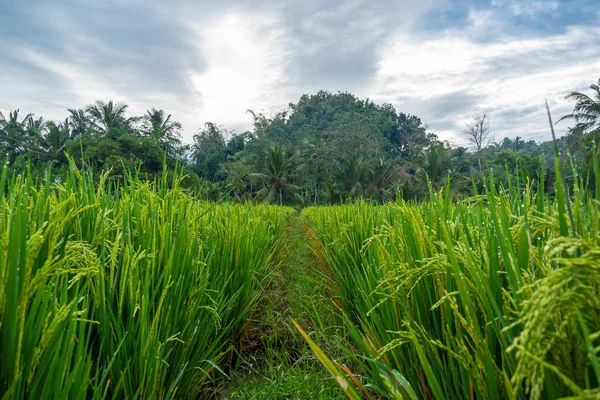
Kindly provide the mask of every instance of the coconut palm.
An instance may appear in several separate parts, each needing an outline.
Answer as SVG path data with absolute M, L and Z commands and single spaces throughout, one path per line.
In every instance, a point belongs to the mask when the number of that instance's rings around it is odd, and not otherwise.
M 365 170 L 363 165 L 364 163 L 362 158 L 352 157 L 343 161 L 340 167 L 339 174 L 343 190 L 347 194 L 349 198 L 353 198 L 361 196 L 363 192 L 363 184 L 365 176 Z
M 383 203 L 385 192 L 397 178 L 397 170 L 395 161 L 385 160 L 380 158 L 372 169 L 370 170 L 371 174 L 371 183 L 369 188 L 375 195 L 379 203 Z
M 43 133 L 46 127 L 47 123 L 42 117 L 35 119 L 31 113 L 27 118 L 24 119 L 23 124 L 24 129 L 25 133 L 28 138 L 35 138 L 40 137 Z
M 26 129 L 26 121 L 32 119 L 33 115 L 28 113 L 23 119 L 19 120 L 19 109 L 10 112 L 7 119 L 0 111 L 0 145 L 8 160 L 8 162 L 12 164 L 18 156 L 27 150 L 28 143 Z
M 590 88 L 593 92 L 591 96 L 577 91 L 572 92 L 564 98 L 568 100 L 575 101 L 575 105 L 572 113 L 561 118 L 558 122 L 565 120 L 574 120 L 577 126 L 570 128 L 570 132 L 583 134 L 583 138 L 576 143 L 584 148 L 595 143 L 595 149 L 591 148 L 588 158 L 591 160 L 594 150 L 596 154 L 600 154 L 600 78 L 597 83 L 591 85 Z
M 86 113 L 86 111 L 82 109 L 68 109 L 70 114 L 68 118 L 72 138 L 80 138 L 85 136 L 91 132 L 91 124 L 90 119 Z
M 287 158 L 284 150 L 281 145 L 275 145 L 267 148 L 266 165 L 266 173 L 253 173 L 248 176 L 265 182 L 265 186 L 257 192 L 256 198 L 270 204 L 275 200 L 282 206 L 284 192 L 293 197 L 295 196 L 295 191 L 299 189 L 297 186 L 292 185 L 287 182 L 287 172 L 294 157 Z
M 449 169 L 450 161 L 448 150 L 441 145 L 433 145 L 427 150 L 422 152 L 420 160 L 420 165 L 422 169 L 426 174 L 434 187 L 438 186 L 447 174 Z
M 47 123 L 44 133 L 40 135 L 36 142 L 35 151 L 41 159 L 52 164 L 60 163 L 65 161 L 65 154 L 66 146 L 71 137 L 69 126 L 69 119 L 57 124 L 53 122 Z
M 31 153 L 35 153 L 38 143 L 43 140 L 45 134 L 48 126 L 48 122 L 44 121 L 42 117 L 35 119 L 31 113 L 28 117 L 24 119 L 22 125 L 24 133 L 24 137 L 23 139 L 26 152 Z
M 127 128 L 133 120 L 125 116 L 125 113 L 128 107 L 126 104 L 120 103 L 115 103 L 111 100 L 106 103 L 102 101 L 99 101 L 86 107 L 85 111 L 89 118 L 92 127 L 99 135 L 114 137 L 118 136 L 123 128 Z
M 182 127 L 179 122 L 171 120 L 171 114 L 165 116 L 165 112 L 162 110 L 153 109 L 147 110 L 146 114 L 143 118 L 143 125 L 141 131 L 143 134 L 153 139 L 168 155 L 173 156 L 175 155 L 177 148 L 181 143 L 181 131 Z

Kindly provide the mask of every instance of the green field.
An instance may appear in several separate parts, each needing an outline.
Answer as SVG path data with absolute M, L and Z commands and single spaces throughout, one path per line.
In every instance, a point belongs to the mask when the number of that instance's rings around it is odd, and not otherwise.
M 121 181 L 79 170 L 72 164 L 66 179 L 37 181 L 26 175 L 11 175 L 5 166 L 0 183 L 0 398 L 41 399 L 301 398 L 482 399 L 597 398 L 600 394 L 600 205 L 597 192 L 587 191 L 585 177 L 571 176 L 569 185 L 561 183 L 561 167 L 556 163 L 557 182 L 554 192 L 545 194 L 543 182 L 513 179 L 507 188 L 495 184 L 491 176 L 481 194 L 453 201 L 447 188 L 430 190 L 429 201 L 416 204 L 401 200 L 378 206 L 363 202 L 298 210 L 281 206 L 200 202 L 179 187 L 179 179 L 158 178 L 151 183 L 128 175 Z

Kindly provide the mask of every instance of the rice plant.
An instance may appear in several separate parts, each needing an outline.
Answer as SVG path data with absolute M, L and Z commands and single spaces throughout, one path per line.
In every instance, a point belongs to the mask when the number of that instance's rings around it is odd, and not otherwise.
M 1 399 L 24 398 L 116 398 L 147 399 L 196 398 L 209 392 L 212 382 L 227 373 L 227 363 L 233 349 L 241 343 L 247 321 L 261 292 L 261 283 L 267 274 L 282 231 L 293 210 L 259 205 L 217 205 L 196 201 L 179 188 L 179 179 L 145 182 L 130 174 L 123 183 L 111 182 L 107 173 L 97 178 L 73 165 L 64 182 L 54 180 L 48 175 L 43 183 L 37 184 L 31 177 L 19 175 L 9 179 L 5 167 L 0 182 L 0 393 Z
M 310 208 L 304 212 L 308 219 L 307 230 L 334 303 L 338 306 L 354 341 L 347 351 L 358 370 L 344 370 L 362 396 L 407 399 L 425 398 L 532 399 L 568 397 L 595 398 L 600 395 L 600 365 L 598 359 L 600 348 L 600 201 L 586 189 L 584 178 L 573 173 L 572 195 L 561 179 L 561 164 L 556 160 L 557 183 L 554 194 L 543 193 L 544 183 L 517 176 L 505 189 L 489 175 L 484 193 L 456 202 L 450 202 L 448 186 L 437 193 L 430 188 L 430 201 L 420 204 L 399 203 L 377 207 L 362 203 L 341 206 Z M 599 169 L 595 159 L 596 177 Z

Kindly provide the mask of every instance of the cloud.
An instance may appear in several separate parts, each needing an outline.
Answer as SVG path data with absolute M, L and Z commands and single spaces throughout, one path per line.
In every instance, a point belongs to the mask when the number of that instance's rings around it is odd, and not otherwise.
M 505 35 L 492 42 L 479 42 L 466 34 L 473 26 L 468 28 L 424 41 L 417 41 L 409 34 L 401 34 L 390 38 L 386 47 L 380 51 L 378 71 L 371 77 L 368 93 L 374 101 L 383 101 L 391 95 L 390 86 L 401 96 L 394 103 L 398 108 L 418 115 L 443 137 L 460 141 L 461 128 L 476 114 L 487 113 L 491 115 L 494 129 L 499 136 L 521 136 L 530 139 L 548 139 L 548 124 L 543 105 L 546 97 L 557 115 L 564 115 L 573 107 L 562 99 L 569 91 L 586 86 L 595 80 L 600 69 L 600 27 L 570 27 L 562 34 L 517 37 Z M 567 126 L 561 126 L 559 130 L 563 132 Z
M 186 67 L 201 72 L 204 63 L 185 24 L 181 24 L 160 8 L 137 3 L 79 1 L 66 1 L 61 3 L 29 2 L 15 3 L 0 12 L 0 51 L 9 56 L 0 60 L 0 68 L 11 72 L 0 76 L 0 85 L 5 91 L 0 100 L 0 109 L 15 108 L 31 111 L 50 119 L 61 119 L 67 117 L 67 107 L 82 107 L 97 100 L 112 99 L 129 103 L 131 112 L 142 113 L 149 107 L 159 107 L 178 112 L 191 94 L 185 75 L 180 73 Z
M 597 0 L 537 0 L 532 1 L 512 0 L 468 0 L 460 1 L 440 0 L 437 5 L 422 17 L 417 25 L 419 34 L 439 35 L 442 31 L 459 31 L 472 24 L 477 17 L 481 22 L 486 16 L 489 25 L 480 25 L 483 29 L 475 36 L 471 36 L 478 40 L 493 41 L 498 33 L 550 35 L 562 33 L 572 25 L 593 25 L 597 23 L 598 7 Z
M 489 113 L 496 134 L 546 140 L 547 130 L 543 104 L 546 97 L 557 117 L 571 110 L 571 105 L 562 99 L 569 90 L 584 89 L 597 79 L 600 68 L 600 33 L 597 0 L 558 1 L 542 0 L 525 3 L 514 0 L 420 0 L 344 1 L 298 0 L 279 2 L 274 0 L 229 2 L 212 0 L 189 2 L 63 0 L 50 2 L 6 0 L 0 3 L 0 110 L 17 108 L 56 120 L 66 118 L 66 107 L 82 107 L 98 99 L 128 102 L 132 113 L 140 114 L 150 107 L 162 108 L 183 124 L 186 141 L 208 120 L 238 131 L 249 129 L 251 121 L 245 110 L 252 109 L 272 114 L 305 94 L 320 90 L 349 91 L 382 103 L 392 102 L 399 110 L 417 115 L 442 137 L 460 141 L 460 130 L 475 113 Z
M 365 79 L 377 70 L 377 51 L 385 44 L 385 39 L 392 31 L 407 30 L 415 20 L 433 4 L 432 0 L 407 1 L 401 6 L 394 0 L 368 1 L 358 1 L 310 1 L 282 8 L 281 14 L 290 35 L 290 53 L 291 59 L 289 72 L 292 79 L 305 85 L 309 85 L 317 89 L 344 90 L 355 90 L 361 86 Z
M 525 2 L 512 0 L 510 1 L 499 1 L 493 2 L 497 4 L 501 4 L 510 9 L 510 10 L 514 15 L 519 16 L 523 15 L 528 16 L 534 16 L 540 14 L 552 13 L 557 10 L 559 5 L 557 1 L 534 1 L 523 3 Z
M 286 48 L 286 32 L 277 16 L 272 14 L 229 13 L 208 24 L 200 24 L 194 28 L 200 51 L 207 60 L 206 69 L 202 71 L 191 69 L 186 72 L 192 87 L 195 107 L 192 111 L 198 114 L 202 120 L 225 124 L 230 128 L 241 130 L 247 128 L 249 117 L 246 112 L 250 109 L 262 110 L 272 106 L 285 107 L 284 99 L 289 98 L 286 75 L 288 52 Z

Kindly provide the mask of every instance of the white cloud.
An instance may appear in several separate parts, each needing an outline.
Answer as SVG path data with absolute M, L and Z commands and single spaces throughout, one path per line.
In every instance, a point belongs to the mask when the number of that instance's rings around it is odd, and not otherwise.
M 350 91 L 378 102 L 392 102 L 398 110 L 417 115 L 443 138 L 455 137 L 475 113 L 490 113 L 494 130 L 500 135 L 540 138 L 548 131 L 542 103 L 548 98 L 556 118 L 570 110 L 571 106 L 562 99 L 569 90 L 584 89 L 597 79 L 600 68 L 600 29 L 595 26 L 572 26 L 559 35 L 547 36 L 525 29 L 518 33 L 508 30 L 506 15 L 525 16 L 534 21 L 535 15 L 557 11 L 557 1 L 536 1 L 496 0 L 491 9 L 469 9 L 466 27 L 414 32 L 426 12 L 440 5 L 429 0 L 415 0 L 403 4 L 412 11 L 409 16 L 393 4 L 362 1 L 300 4 L 259 2 L 251 7 L 227 3 L 181 4 L 175 7 L 155 4 L 139 9 L 133 6 L 126 8 L 121 21 L 134 23 L 130 30 L 124 29 L 107 39 L 113 28 L 106 20 L 80 17 L 93 15 L 95 8 L 78 10 L 50 5 L 31 13 L 29 24 L 46 29 L 47 42 L 35 35 L 0 40 L 0 49 L 5 56 L 0 62 L 1 109 L 16 108 L 55 120 L 66 118 L 66 107 L 81 107 L 94 101 L 111 99 L 128 103 L 132 114 L 142 114 L 149 107 L 163 108 L 184 125 L 185 140 L 190 141 L 194 132 L 209 120 L 240 131 L 250 127 L 249 109 L 272 114 L 305 93 L 314 93 L 320 89 Z M 135 19 L 143 9 L 145 18 Z
M 504 37 L 493 43 L 481 43 L 470 40 L 468 36 L 457 33 L 447 33 L 442 37 L 418 43 L 407 34 L 393 36 L 379 55 L 379 69 L 369 82 L 368 95 L 376 101 L 392 101 L 399 110 L 417 114 L 445 139 L 452 137 L 460 143 L 460 130 L 474 114 L 486 112 L 492 115 L 513 115 L 511 118 L 497 118 L 493 128 L 499 136 L 520 136 L 539 139 L 546 135 L 548 126 L 543 107 L 545 97 L 549 101 L 557 116 L 568 112 L 571 106 L 562 99 L 567 92 L 591 84 L 597 77 L 600 66 L 600 28 L 572 27 L 562 34 L 553 36 L 526 38 Z M 449 115 L 435 108 L 436 100 L 445 95 L 451 96 L 457 93 L 467 93 L 478 99 L 475 105 Z M 539 111 L 529 115 L 523 111 L 538 107 Z
M 199 49 L 206 61 L 206 68 L 201 72 L 193 70 L 188 71 L 189 80 L 194 89 L 194 110 L 202 121 L 209 121 L 226 124 L 230 128 L 242 129 L 249 126 L 248 109 L 260 110 L 275 106 L 283 107 L 289 98 L 286 77 L 286 59 L 287 55 L 285 31 L 276 15 L 272 14 L 254 14 L 230 13 L 207 25 L 203 24 L 196 28 Z
M 117 90 L 111 85 L 103 82 L 103 77 L 92 71 L 78 66 L 72 62 L 61 61 L 54 57 L 42 53 L 36 50 L 30 48 L 23 50 L 20 54 L 21 59 L 29 64 L 45 70 L 56 76 L 60 77 L 65 85 L 68 92 L 72 95 L 71 100 L 75 103 L 82 103 L 89 99 L 96 99 L 111 98 L 129 102 L 131 100 Z
M 492 4 L 506 7 L 515 15 L 520 16 L 522 15 L 531 17 L 537 14 L 543 13 L 547 13 L 555 11 L 558 7 L 558 1 L 527 1 L 527 2 L 520 0 L 501 0 L 499 1 L 493 1 Z

